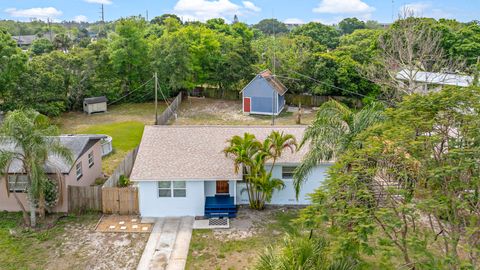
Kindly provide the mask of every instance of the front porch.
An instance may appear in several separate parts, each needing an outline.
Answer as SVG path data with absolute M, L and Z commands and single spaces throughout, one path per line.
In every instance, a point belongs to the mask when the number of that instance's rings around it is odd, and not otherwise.
M 237 212 L 236 199 L 236 181 L 205 181 L 205 209 L 204 214 L 206 218 L 223 218 L 225 217 L 232 218 L 236 217 Z

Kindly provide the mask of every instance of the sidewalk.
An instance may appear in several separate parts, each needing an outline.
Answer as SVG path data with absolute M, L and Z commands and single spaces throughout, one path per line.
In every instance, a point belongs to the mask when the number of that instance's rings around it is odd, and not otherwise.
M 157 219 L 138 265 L 137 270 L 164 269 L 169 270 L 183 270 L 185 267 L 188 254 L 189 246 L 192 234 L 193 221 L 194 221 L 193 217 L 182 217 L 180 218 L 161 218 Z

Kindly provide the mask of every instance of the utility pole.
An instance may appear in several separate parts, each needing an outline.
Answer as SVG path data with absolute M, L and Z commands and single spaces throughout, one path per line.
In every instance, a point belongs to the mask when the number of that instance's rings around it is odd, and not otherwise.
M 48 17 L 47 20 L 49 31 L 50 41 L 53 42 L 52 32 L 51 27 L 50 20 Z
M 103 24 L 105 22 L 104 17 L 104 4 L 101 4 L 101 18 Z
M 148 8 L 146 11 L 146 20 L 148 23 L 149 19 Z
M 271 79 L 275 79 L 276 69 L 276 59 L 275 61 L 276 55 L 276 44 L 275 27 L 273 11 L 272 9 L 272 23 L 273 43 L 273 52 L 272 63 L 273 75 L 272 73 L 273 78 Z M 275 110 L 276 101 L 275 103 L 276 97 L 276 91 L 273 91 L 272 102 L 272 126 L 276 125 L 275 124 Z
M 155 125 L 159 124 L 158 123 L 158 94 L 157 96 L 158 88 L 158 81 L 157 72 L 154 73 L 155 83 Z

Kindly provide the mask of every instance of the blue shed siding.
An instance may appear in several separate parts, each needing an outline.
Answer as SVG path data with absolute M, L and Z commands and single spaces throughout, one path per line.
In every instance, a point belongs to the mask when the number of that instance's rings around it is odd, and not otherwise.
M 273 88 L 264 78 L 258 76 L 248 84 L 243 91 L 243 97 L 250 97 L 251 101 L 251 113 L 272 114 L 272 110 L 277 115 L 283 108 L 285 101 L 284 97 L 279 95 Z M 272 100 L 274 97 L 277 101 L 277 104 Z

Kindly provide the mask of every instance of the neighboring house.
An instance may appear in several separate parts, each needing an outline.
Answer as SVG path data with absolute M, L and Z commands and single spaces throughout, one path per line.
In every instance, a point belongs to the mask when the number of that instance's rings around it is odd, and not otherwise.
M 219 216 L 235 216 L 237 205 L 248 204 L 248 192 L 243 192 L 245 188 L 242 171 L 235 173 L 233 160 L 225 156 L 223 149 L 228 146 L 227 141 L 235 135 L 243 136 L 246 132 L 254 134 L 259 140 L 263 140 L 274 130 L 294 135 L 300 142 L 305 130 L 303 126 L 155 126 L 146 126 L 143 135 L 139 150 L 130 179 L 138 185 L 140 214 L 144 217 L 186 216 Z M 302 188 L 297 201 L 293 184 L 293 171 L 301 162 L 308 149 L 304 148 L 292 154 L 289 150 L 285 151 L 282 158 L 278 160 L 273 170 L 273 177 L 283 179 L 286 185 L 284 189 L 274 193 L 270 204 L 279 205 L 305 205 L 310 203 L 308 194 L 313 193 L 325 179 L 326 171 L 330 164 L 326 163 L 316 167 L 308 177 Z
M 35 40 L 41 38 L 45 38 L 53 42 L 53 35 L 50 39 L 50 34 L 46 34 L 42 36 L 36 35 L 30 35 L 12 36 L 12 38 L 17 42 L 17 46 L 21 47 L 22 48 L 26 48 L 30 46 Z
M 107 110 L 107 98 L 104 96 L 98 96 L 100 97 L 96 97 L 86 98 L 84 99 L 83 106 L 84 112 L 88 113 L 89 114 L 102 112 L 106 112 Z
M 248 114 L 277 115 L 281 113 L 285 106 L 285 98 L 284 96 L 288 89 L 268 70 L 266 70 L 255 76 L 255 78 L 240 92 L 242 93 L 243 107 L 243 112 Z
M 473 77 L 471 76 L 446 73 L 425 72 L 423 71 L 403 69 L 396 74 L 396 79 L 402 82 L 413 92 L 422 93 L 426 93 L 430 91 L 438 91 L 442 89 L 444 85 L 450 85 L 454 86 L 467 87 L 473 84 Z
M 74 162 L 71 165 L 64 160 L 56 156 L 50 155 L 46 164 L 45 169 L 50 178 L 56 177 L 59 171 L 63 177 L 61 180 L 61 186 L 62 198 L 53 210 L 56 212 L 68 212 L 68 186 L 89 186 L 93 184 L 97 178 L 102 176 L 102 152 L 100 142 L 105 136 L 91 135 L 77 135 L 73 136 L 59 136 L 60 143 L 71 150 Z M 7 178 L 8 183 L 4 183 L 5 177 L 0 177 L 0 211 L 21 211 L 12 193 L 8 196 L 7 188 L 12 192 L 16 192 L 25 207 L 28 207 L 26 188 L 26 180 L 21 163 L 18 160 L 13 162 L 10 167 Z M 13 149 L 14 145 L 0 145 L 0 149 Z M 14 179 L 18 179 L 16 185 Z

